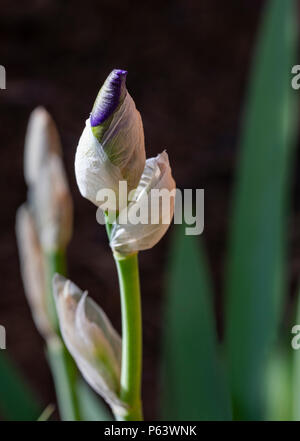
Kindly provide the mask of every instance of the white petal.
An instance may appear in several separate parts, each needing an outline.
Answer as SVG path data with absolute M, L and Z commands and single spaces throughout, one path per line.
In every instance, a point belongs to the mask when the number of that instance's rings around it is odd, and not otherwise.
M 69 241 L 72 235 L 73 211 L 72 201 L 64 169 L 61 158 L 57 155 L 50 155 L 47 161 L 40 168 L 38 176 L 38 183 L 30 189 L 29 194 L 30 202 L 32 206 L 38 229 L 40 240 L 43 247 L 46 251 L 50 251 L 65 247 Z
M 164 152 L 155 158 L 148 159 L 138 187 L 134 195 L 135 201 L 131 202 L 128 207 L 128 217 L 130 221 L 130 211 L 136 209 L 138 203 L 145 200 L 148 207 L 148 217 L 147 224 L 140 223 L 136 224 L 129 223 L 122 225 L 116 221 L 113 226 L 111 234 L 111 239 L 110 244 L 113 250 L 124 255 L 151 248 L 163 237 L 168 228 L 174 212 L 174 197 L 170 197 L 170 203 L 168 215 L 170 217 L 167 224 L 162 217 L 162 212 L 160 204 L 159 217 L 159 221 L 157 224 L 151 223 L 151 190 L 155 189 L 160 190 L 165 189 L 170 191 L 175 190 L 175 182 L 172 176 L 167 153 Z M 142 199 L 148 196 L 148 199 Z
M 118 191 L 118 182 L 123 179 L 119 168 L 111 163 L 101 145 L 93 134 L 91 128 L 89 119 L 88 119 L 84 130 L 80 138 L 75 157 L 75 171 L 77 183 L 82 196 L 86 198 L 98 206 L 97 195 L 98 191 L 104 188 L 108 188 L 114 190 L 117 195 Z M 111 207 L 111 209 L 115 209 L 115 207 Z
M 36 326 L 45 339 L 54 333 L 48 317 L 48 313 L 46 295 L 46 289 L 43 256 L 33 219 L 26 205 L 22 205 L 17 211 L 16 224 L 16 231 L 20 260 L 22 277 L 25 291 Z
M 123 179 L 127 181 L 128 185 L 129 191 L 133 189 L 137 186 L 145 165 L 145 155 L 144 132 L 141 117 L 130 94 L 127 92 L 124 101 L 118 110 L 114 113 L 113 118 L 101 141 L 101 145 L 113 164 L 119 168 Z
M 115 361 L 114 365 L 116 376 L 120 376 L 121 354 L 122 350 L 121 339 L 119 335 L 115 330 L 104 312 L 91 298 L 87 296 L 87 292 L 84 292 L 79 302 L 76 313 L 76 328 L 86 343 L 97 348 L 99 338 L 99 345 L 103 342 L 109 342 L 109 345 L 107 345 L 108 351 L 112 351 L 111 356 Z
M 36 184 L 38 181 L 38 175 L 41 167 L 47 160 L 49 154 L 56 154 L 61 156 L 61 146 L 59 136 L 54 122 L 49 113 L 42 107 L 38 107 L 31 113 L 27 129 L 25 141 L 24 160 L 24 168 L 25 180 L 29 186 Z
M 68 349 L 74 358 L 82 374 L 86 380 L 111 406 L 115 412 L 120 413 L 125 412 L 126 404 L 122 403 L 118 396 L 120 385 L 121 355 L 121 340 L 103 311 L 95 302 L 87 297 L 87 293 L 83 293 L 77 286 L 63 277 L 56 275 L 53 282 L 56 303 L 60 326 L 63 338 Z
M 93 202 L 97 207 L 101 204 L 97 199 L 97 194 L 99 190 L 106 189 L 111 189 L 115 192 L 117 204 L 118 202 L 119 181 L 126 180 L 127 182 L 129 191 L 136 187 L 138 183 L 145 165 L 145 156 L 144 135 L 142 122 L 140 114 L 137 110 L 133 100 L 127 91 L 124 101 L 114 114 L 108 128 L 105 130 L 100 143 L 94 135 L 90 123 L 90 119 L 86 120 L 86 125 L 78 144 L 75 160 L 75 172 L 78 186 L 82 196 Z M 114 211 L 116 206 L 111 206 L 107 208 Z

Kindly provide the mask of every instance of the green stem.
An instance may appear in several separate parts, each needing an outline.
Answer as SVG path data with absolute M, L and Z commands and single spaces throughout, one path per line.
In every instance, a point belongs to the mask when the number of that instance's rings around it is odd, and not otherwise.
M 122 357 L 120 399 L 129 405 L 129 412 L 123 417 L 116 416 L 117 419 L 127 421 L 138 421 L 143 420 L 143 416 L 141 396 L 142 355 L 142 321 L 140 287 L 138 263 L 138 253 L 127 256 L 122 256 L 115 254 L 114 257 L 116 264 L 118 275 L 120 289 L 122 322 Z M 109 240 L 113 225 L 109 221 L 107 213 L 105 213 L 106 219 L 106 229 Z
M 45 254 L 45 262 L 46 280 L 47 298 L 47 302 L 48 312 L 50 319 L 52 325 L 57 334 L 60 334 L 58 319 L 56 311 L 55 301 L 53 296 L 52 281 L 54 274 L 57 273 L 66 276 L 67 271 L 66 264 L 66 259 L 64 250 L 57 250 Z
M 138 263 L 138 253 L 127 256 L 115 256 L 115 260 L 117 268 L 120 288 L 122 317 L 122 358 L 120 398 L 129 405 L 129 412 L 120 420 L 129 421 L 140 421 L 143 419 L 141 397 L 142 348 L 142 326 L 141 313 L 140 290 Z
M 112 225 L 109 221 L 108 215 L 105 212 L 105 217 L 106 221 L 105 225 L 108 238 L 110 239 L 110 237 L 112 229 Z
M 47 342 L 47 355 L 53 378 L 59 407 L 60 416 L 63 421 L 81 421 L 80 412 L 80 408 L 77 395 L 77 386 L 78 374 L 76 366 L 62 340 L 58 337 L 55 337 Z
M 52 289 L 52 280 L 55 273 L 66 275 L 66 260 L 64 250 L 59 250 L 45 254 L 45 264 L 47 289 L 48 293 L 47 298 L 49 315 L 53 327 L 57 334 L 57 338 L 51 339 L 47 343 L 47 352 L 50 365 L 55 386 L 61 419 L 65 421 L 76 421 L 81 420 L 79 399 L 77 391 L 78 371 L 75 363 L 69 353 L 61 337 L 56 310 Z

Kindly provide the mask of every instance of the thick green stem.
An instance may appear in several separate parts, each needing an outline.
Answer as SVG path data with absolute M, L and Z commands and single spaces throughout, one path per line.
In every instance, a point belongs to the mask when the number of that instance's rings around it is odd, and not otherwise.
M 122 321 L 122 357 L 120 397 L 129 407 L 128 413 L 124 417 L 116 416 L 117 420 L 132 421 L 139 421 L 143 420 L 143 416 L 141 395 L 142 357 L 142 324 L 141 301 L 138 261 L 138 253 L 127 256 L 114 255 L 117 269 L 120 289 Z M 109 240 L 112 226 L 106 213 L 106 229 Z
M 47 355 L 53 378 L 59 407 L 60 416 L 63 421 L 81 421 L 80 412 L 80 408 L 77 395 L 77 388 L 78 374 L 76 366 L 62 340 L 58 337 L 55 337 L 47 342 Z
M 138 263 L 138 258 L 137 253 L 129 256 L 123 257 L 115 256 L 120 288 L 122 317 L 122 360 L 120 397 L 129 407 L 128 413 L 123 417 L 118 419 L 126 421 L 139 421 L 143 419 L 141 397 L 142 348 L 142 324 L 141 313 L 140 290 Z
M 50 365 L 55 386 L 61 419 L 66 421 L 76 421 L 81 420 L 79 399 L 77 391 L 78 371 L 75 363 L 69 353 L 61 337 L 52 289 L 52 280 L 55 273 L 66 275 L 66 260 L 64 250 L 59 250 L 45 255 L 45 267 L 46 273 L 48 312 L 53 327 L 57 333 L 57 337 L 47 342 L 47 352 Z

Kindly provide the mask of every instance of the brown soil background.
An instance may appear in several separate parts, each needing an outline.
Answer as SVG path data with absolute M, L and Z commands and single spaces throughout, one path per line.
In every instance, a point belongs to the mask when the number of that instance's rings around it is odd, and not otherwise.
M 148 158 L 167 148 L 178 188 L 205 188 L 205 240 L 216 288 L 218 326 L 222 329 L 222 309 L 219 305 L 222 294 L 222 278 L 232 189 L 248 74 L 261 8 L 265 2 L 261 0 L 230 0 L 144 1 L 73 1 L 43 0 L 16 2 L 1 0 L 0 31 L 0 63 L 7 68 L 7 90 L 0 92 L 0 154 L 1 174 L 0 261 L 1 292 L 0 299 L 0 322 L 7 330 L 7 349 L 45 405 L 55 400 L 51 376 L 44 357 L 43 342 L 35 328 L 25 299 L 20 275 L 14 229 L 16 208 L 27 198 L 22 168 L 24 136 L 29 115 L 35 106 L 42 104 L 52 113 L 61 134 L 67 171 L 74 200 L 75 215 L 73 239 L 68 251 L 70 278 L 99 301 L 116 326 L 120 330 L 120 308 L 116 275 L 104 229 L 95 222 L 95 207 L 80 196 L 75 181 L 73 164 L 76 145 L 99 88 L 112 67 L 128 69 L 128 88 L 143 118 Z M 156 419 L 160 393 L 157 373 L 159 362 L 165 268 L 169 237 L 169 233 L 155 248 L 140 255 L 144 330 L 144 359 L 143 392 L 146 420 Z M 297 197 L 300 182 L 295 182 L 294 213 L 291 226 L 292 254 L 289 267 L 292 289 L 300 268 Z

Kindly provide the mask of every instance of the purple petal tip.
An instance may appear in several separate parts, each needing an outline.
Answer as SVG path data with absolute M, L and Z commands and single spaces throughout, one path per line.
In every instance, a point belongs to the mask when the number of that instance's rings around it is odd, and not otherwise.
M 126 81 L 127 71 L 119 69 L 114 69 L 109 75 L 103 85 L 99 92 L 93 107 L 90 118 L 91 126 L 94 127 L 98 126 L 111 116 L 118 106 L 120 102 L 124 97 L 126 92 Z

